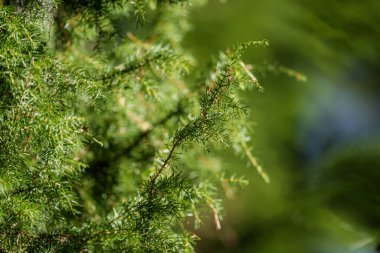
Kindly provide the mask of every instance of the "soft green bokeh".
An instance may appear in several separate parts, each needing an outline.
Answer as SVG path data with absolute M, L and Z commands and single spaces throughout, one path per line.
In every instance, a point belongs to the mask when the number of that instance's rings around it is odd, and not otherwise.
M 378 145 L 380 138 L 379 68 L 380 58 L 380 2 L 376 0 L 355 1 L 257 0 L 231 0 L 224 3 L 214 0 L 202 8 L 193 10 L 192 18 L 193 28 L 185 40 L 185 45 L 194 52 L 201 67 L 210 56 L 239 41 L 266 39 L 270 40 L 270 47 L 263 49 L 251 49 L 245 56 L 244 62 L 253 65 L 253 71 L 265 89 L 264 94 L 253 90 L 245 96 L 252 108 L 251 118 L 256 124 L 252 138 L 255 154 L 271 177 L 271 184 L 265 184 L 254 168 L 248 167 L 238 158 L 226 155 L 225 163 L 231 172 L 247 175 L 251 183 L 233 198 L 226 200 L 226 216 L 221 231 L 216 232 L 212 222 L 199 232 L 202 238 L 198 248 L 199 252 L 359 252 L 375 252 L 379 228 L 380 206 L 378 182 L 380 178 L 380 150 Z M 307 75 L 307 82 L 302 82 L 285 74 L 272 71 L 261 73 L 259 66 L 274 66 L 278 69 L 284 66 Z

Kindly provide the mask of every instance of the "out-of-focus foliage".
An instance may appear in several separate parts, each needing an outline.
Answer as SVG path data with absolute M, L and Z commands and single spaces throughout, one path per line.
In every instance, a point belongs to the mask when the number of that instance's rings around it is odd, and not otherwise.
M 263 165 L 271 177 L 270 187 L 260 182 L 254 173 L 249 177 L 251 184 L 226 205 L 229 212 L 223 225 L 225 229 L 217 233 L 210 229 L 203 232 L 210 239 L 200 241 L 199 252 L 375 252 L 378 242 L 379 226 L 378 197 L 380 149 L 378 145 L 380 137 L 379 71 L 380 59 L 379 29 L 380 17 L 380 2 L 375 0 L 355 1 L 281 1 L 277 0 L 259 1 L 234 0 L 221 4 L 217 1 L 212 1 L 199 11 L 193 12 L 193 29 L 186 38 L 186 44 L 201 60 L 235 40 L 268 39 L 271 46 L 258 53 L 247 54 L 243 60 L 256 63 L 252 66 L 252 73 L 265 84 L 265 92 L 259 96 L 249 92 L 246 98 L 252 106 L 260 109 L 253 113 L 255 153 L 264 161 Z M 227 156 L 223 164 L 230 164 L 230 170 L 237 173 L 248 171 L 232 157 Z M 308 82 L 296 82 L 304 79 L 302 75 L 294 74 L 295 79 L 284 75 L 283 66 L 296 70 L 306 75 Z M 258 59 L 266 59 L 263 63 Z

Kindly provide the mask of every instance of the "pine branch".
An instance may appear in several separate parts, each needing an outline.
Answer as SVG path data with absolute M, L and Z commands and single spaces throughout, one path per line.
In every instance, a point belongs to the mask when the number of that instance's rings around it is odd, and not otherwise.
M 194 239 L 183 226 L 183 218 L 191 212 L 200 221 L 199 209 L 204 205 L 211 209 L 217 228 L 221 228 L 220 219 L 221 204 L 217 199 L 217 190 L 211 182 L 217 175 L 203 171 L 203 167 L 195 161 L 188 167 L 193 169 L 190 178 L 176 158 L 199 155 L 194 144 L 200 144 L 206 148 L 221 143 L 232 143 L 230 130 L 232 124 L 244 117 L 246 110 L 238 95 L 239 86 L 246 82 L 246 74 L 251 83 L 255 81 L 249 67 L 240 60 L 241 53 L 249 44 L 258 45 L 263 42 L 242 44 L 223 55 L 205 83 L 206 87 L 201 94 L 189 92 L 182 88 L 188 77 L 182 75 L 188 72 L 187 52 L 178 43 L 185 29 L 183 11 L 173 5 L 187 2 L 183 0 L 137 1 L 113 0 L 92 1 L 88 0 L 42 1 L 4 1 L 11 6 L 0 9 L 0 143 L 0 210 L 0 231 L 1 251 L 18 252 L 51 252 L 55 251 L 74 252 L 155 252 L 165 250 L 193 252 Z M 153 16 L 153 22 L 144 23 L 144 29 L 137 32 L 141 40 L 127 40 L 131 14 L 146 20 Z M 174 132 L 168 147 L 153 164 L 154 170 L 149 177 L 147 168 L 161 143 L 161 136 Z M 177 104 L 172 110 L 171 105 L 180 99 L 191 99 L 194 94 L 200 103 Z M 103 139 L 105 148 L 90 144 L 93 135 Z M 156 118 L 144 127 L 135 126 L 140 119 Z M 50 27 L 55 27 L 56 45 L 50 41 Z M 180 123 L 177 131 L 169 121 L 176 117 Z M 254 163 L 247 145 L 241 144 L 250 160 Z M 109 36 L 119 32 L 117 26 L 126 27 L 117 38 Z M 179 117 L 189 112 L 195 113 L 196 117 Z M 66 12 L 52 16 L 57 8 Z M 98 51 L 93 51 L 94 46 L 102 44 Z M 15 8 L 22 6 L 23 10 L 19 14 Z M 142 145 L 148 139 L 149 147 Z
M 245 141 L 241 138 L 239 140 L 249 160 L 256 169 L 258 173 L 263 179 L 266 183 L 270 183 L 270 179 L 269 177 L 264 171 L 262 167 L 258 162 L 256 158 L 254 157 Z
M 155 175 L 152 179 L 150 183 L 149 198 L 150 200 L 152 197 L 154 192 L 154 188 L 156 183 L 156 181 L 170 161 L 174 154 L 174 152 L 179 145 L 181 144 L 179 140 L 177 140 L 177 141 L 173 143 L 171 150 L 170 150 L 168 155 L 161 166 L 157 171 Z
M 261 44 L 267 42 L 250 42 L 238 46 L 232 54 L 233 55 L 227 57 L 218 69 L 216 80 L 214 83 L 213 87 L 208 88 L 205 93 L 201 96 L 200 102 L 201 108 L 200 115 L 196 119 L 191 121 L 182 128 L 176 131 L 169 153 L 164 160 L 161 160 L 162 164 L 157 168 L 155 175 L 150 179 L 149 196 L 150 201 L 153 197 L 155 185 L 157 180 L 163 172 L 175 154 L 175 150 L 186 142 L 196 140 L 194 141 L 205 143 L 209 141 L 214 137 L 219 135 L 223 131 L 223 127 L 218 129 L 218 124 L 223 123 L 227 117 L 233 118 L 229 109 L 234 109 L 235 105 L 229 99 L 232 92 L 231 87 L 239 82 L 234 73 L 233 66 L 239 61 L 242 51 L 250 45 L 253 44 Z M 244 110 L 244 108 L 240 108 L 239 109 Z

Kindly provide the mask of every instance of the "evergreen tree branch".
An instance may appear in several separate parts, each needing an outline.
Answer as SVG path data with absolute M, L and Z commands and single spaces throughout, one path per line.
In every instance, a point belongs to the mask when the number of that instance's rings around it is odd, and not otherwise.
M 245 141 L 241 138 L 239 138 L 239 141 L 244 150 L 245 153 L 249 160 L 256 169 L 258 173 L 263 179 L 266 183 L 270 183 L 270 179 L 268 175 L 264 171 L 262 167 L 258 162 L 256 158 L 254 157 Z

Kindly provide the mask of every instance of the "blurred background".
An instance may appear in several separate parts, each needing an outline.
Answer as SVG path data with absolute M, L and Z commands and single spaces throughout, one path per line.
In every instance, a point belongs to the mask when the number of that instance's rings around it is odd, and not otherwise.
M 333 252 L 369 253 L 378 251 L 380 226 L 380 0 L 317 0 L 232 0 L 226 1 L 210 0 L 208 4 L 192 10 L 192 30 L 185 39 L 185 46 L 193 52 L 200 67 L 207 64 L 211 56 L 238 42 L 263 39 L 270 40 L 269 48 L 252 48 L 244 55 L 244 62 L 253 66 L 252 70 L 265 89 L 264 94 L 254 90 L 245 95 L 252 112 L 250 116 L 255 125 L 251 143 L 256 155 L 271 178 L 271 183 L 267 184 L 258 176 L 255 168 L 247 167 L 245 161 L 228 153 L 224 155 L 226 168 L 230 172 L 246 176 L 251 183 L 234 197 L 225 200 L 226 215 L 222 224 L 222 230 L 216 231 L 212 221 L 197 232 L 202 239 L 198 243 L 197 252 L 258 252 L 262 253 Z M 306 75 L 306 81 L 300 76 L 286 69 L 293 69 Z

